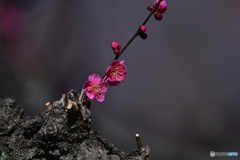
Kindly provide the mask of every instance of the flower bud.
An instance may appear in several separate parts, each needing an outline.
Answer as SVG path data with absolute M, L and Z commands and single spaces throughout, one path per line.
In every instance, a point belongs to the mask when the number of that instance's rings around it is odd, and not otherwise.
M 145 25 L 141 25 L 139 28 L 140 32 L 144 33 L 146 30 L 146 26 Z
M 113 50 L 117 49 L 120 50 L 121 46 L 120 45 L 117 41 L 113 41 L 111 45 L 111 46 Z
M 152 11 L 153 7 L 150 5 L 148 5 L 147 8 L 149 11 Z
M 115 49 L 114 52 L 115 55 L 119 55 L 119 50 L 117 49 Z
M 147 39 L 148 35 L 145 33 L 141 33 L 140 36 L 142 39 Z
M 166 1 L 161 1 L 158 7 L 158 11 L 161 13 L 164 13 L 166 11 L 167 7 L 167 5 Z
M 159 1 L 160 0 L 156 0 L 153 5 L 153 9 L 155 6 Z
M 154 15 L 155 19 L 157 20 L 161 20 L 163 17 L 162 13 L 158 12 L 157 11 Z

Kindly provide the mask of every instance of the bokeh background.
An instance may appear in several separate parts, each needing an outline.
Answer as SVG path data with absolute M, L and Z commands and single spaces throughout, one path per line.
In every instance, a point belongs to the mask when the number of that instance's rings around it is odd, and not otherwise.
M 119 59 L 125 61 L 128 71 L 126 78 L 119 86 L 108 88 L 105 101 L 100 103 L 92 99 L 92 108 L 93 128 L 100 131 L 101 135 L 120 149 L 127 152 L 132 149 L 137 149 L 135 138 L 135 132 L 141 135 L 143 144 L 151 146 L 151 160 L 201 160 L 211 159 L 209 155 L 210 151 L 223 152 L 240 152 L 240 115 L 240 25 L 240 0 L 206 0 L 198 1 L 188 0 L 174 1 L 167 1 L 168 7 L 162 21 L 156 21 L 153 16 L 147 24 L 148 39 L 143 40 L 138 37 Z M 36 115 L 44 110 L 44 104 L 48 101 L 52 102 L 60 98 L 60 94 L 65 93 L 72 89 L 80 92 L 83 85 L 91 73 L 103 74 L 114 57 L 111 47 L 111 41 L 116 40 L 123 46 L 130 38 L 148 14 L 146 7 L 155 1 L 139 0 L 130 0 L 112 1 L 108 0 L 94 1 L 72 0 L 0 0 L 0 94 L 4 96 L 14 96 L 18 103 L 25 107 L 26 115 Z M 226 157 L 217 157 L 221 159 Z

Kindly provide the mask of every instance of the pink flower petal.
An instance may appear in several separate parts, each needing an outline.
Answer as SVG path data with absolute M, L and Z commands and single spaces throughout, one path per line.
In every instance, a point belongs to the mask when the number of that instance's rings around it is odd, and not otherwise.
M 107 83 L 111 86 L 115 86 L 119 84 L 121 82 L 119 81 L 107 81 Z
M 94 96 L 94 92 L 89 91 L 85 91 L 88 98 L 93 99 L 95 95 Z
M 114 60 L 111 64 L 111 66 L 113 66 L 119 63 L 119 60 L 117 59 L 118 60 Z
M 108 73 L 110 68 L 112 68 L 111 64 L 107 69 L 105 73 L 106 75 Z M 105 75 L 105 77 L 106 77 L 106 76 Z M 105 79 L 105 78 L 104 77 L 104 79 Z
M 84 88 L 84 90 L 92 86 L 92 82 L 90 81 L 86 81 L 83 88 Z
M 103 102 L 105 98 L 105 95 L 103 93 L 99 93 L 95 95 L 96 99 L 100 102 Z
M 125 61 L 124 60 L 119 62 L 121 63 L 119 64 L 122 64 L 122 66 Z
M 105 93 L 106 91 L 107 93 L 107 86 L 106 82 L 102 82 L 100 85 L 101 89 L 101 92 Z
M 90 74 L 88 78 L 90 82 L 91 81 L 100 82 L 101 80 L 100 76 L 97 74 L 93 73 L 91 74 Z

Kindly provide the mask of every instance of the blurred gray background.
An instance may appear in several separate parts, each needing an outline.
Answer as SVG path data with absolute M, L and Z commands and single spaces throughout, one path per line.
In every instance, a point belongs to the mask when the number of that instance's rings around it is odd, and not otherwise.
M 210 159 L 210 151 L 223 152 L 240 152 L 240 115 L 240 28 L 240 0 L 208 0 L 197 1 L 189 0 L 173 1 L 167 0 L 168 7 L 162 21 L 156 21 L 153 16 L 147 24 L 148 40 L 143 40 L 138 37 L 119 59 L 124 61 L 128 71 L 125 81 L 116 87 L 109 87 L 105 101 L 100 103 L 92 99 L 92 108 L 93 128 L 100 131 L 101 135 L 120 149 L 127 152 L 132 149 L 137 149 L 135 138 L 135 133 L 140 133 L 142 140 L 142 144 L 151 146 L 151 160 L 203 160 Z M 114 57 L 111 47 L 111 41 L 116 40 L 123 46 L 135 32 L 148 14 L 146 7 L 155 1 L 143 0 L 125 0 L 117 1 L 103 0 L 99 1 L 63 0 L 0 0 L 0 94 L 4 96 L 14 96 L 18 103 L 25 107 L 26 115 L 36 115 L 44 110 L 44 104 L 48 101 L 52 102 L 60 98 L 61 94 L 73 89 L 80 92 L 83 85 L 91 73 L 103 74 Z M 217 157 L 221 159 L 226 157 Z

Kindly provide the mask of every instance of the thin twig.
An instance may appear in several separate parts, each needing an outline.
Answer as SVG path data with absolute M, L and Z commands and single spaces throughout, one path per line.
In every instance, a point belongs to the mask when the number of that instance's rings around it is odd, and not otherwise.
M 139 27 L 138 30 L 136 32 L 126 44 L 119 52 L 119 54 L 115 56 L 114 60 L 118 59 L 122 54 L 125 50 L 132 42 L 139 34 Z M 156 10 L 158 6 L 162 0 L 159 0 L 159 1 L 155 6 L 151 12 L 149 14 L 142 24 L 143 25 L 145 25 L 148 21 L 152 15 Z
M 139 34 L 139 27 L 136 32 L 125 45 L 119 52 L 119 54 L 115 56 L 114 60 L 117 60 L 123 53 L 127 48 Z M 158 2 L 149 14 L 142 24 L 142 25 L 146 25 L 146 24 L 151 17 L 152 15 L 156 10 L 162 0 L 159 0 Z M 84 98 L 83 99 L 84 94 L 84 90 L 83 88 L 79 97 L 79 102 L 82 103 Z M 101 78 L 103 80 L 105 76 L 105 72 Z

